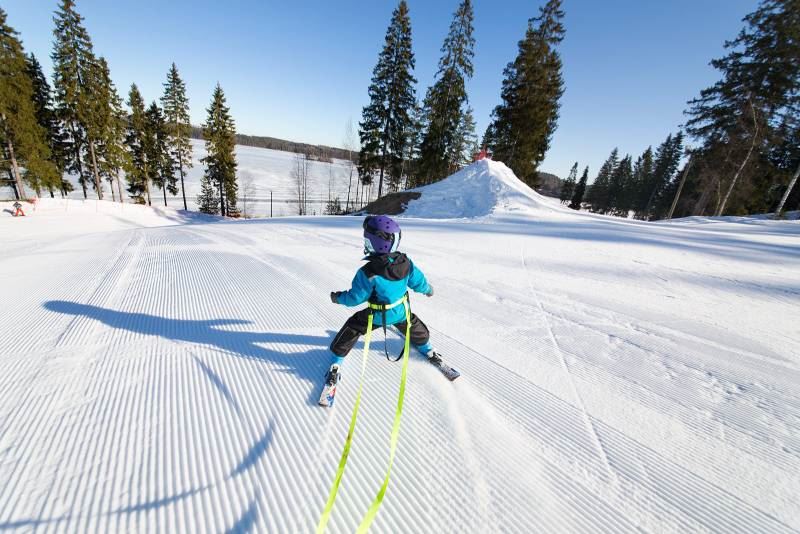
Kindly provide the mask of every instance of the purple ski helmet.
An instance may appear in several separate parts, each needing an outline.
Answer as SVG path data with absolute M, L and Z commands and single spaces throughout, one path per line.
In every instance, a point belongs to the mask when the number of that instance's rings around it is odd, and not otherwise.
M 363 222 L 365 253 L 372 254 L 384 254 L 394 252 L 398 249 L 402 233 L 398 224 L 388 216 L 381 215 L 379 216 L 367 216 Z

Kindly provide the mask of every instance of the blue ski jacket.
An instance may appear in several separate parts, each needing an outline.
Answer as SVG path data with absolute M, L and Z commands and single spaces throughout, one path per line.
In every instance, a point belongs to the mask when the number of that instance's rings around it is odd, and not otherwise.
M 336 299 L 337 303 L 352 307 L 361 305 L 367 302 L 378 304 L 391 304 L 401 299 L 407 292 L 409 288 L 423 294 L 431 294 L 432 290 L 423 273 L 405 254 L 398 252 L 388 254 L 372 255 L 364 258 L 369 262 L 359 269 L 353 279 L 351 289 L 337 294 Z M 385 324 L 389 326 L 405 320 L 405 313 L 403 305 L 391 308 L 385 311 Z M 376 311 L 372 322 L 376 325 L 384 325 L 384 312 Z

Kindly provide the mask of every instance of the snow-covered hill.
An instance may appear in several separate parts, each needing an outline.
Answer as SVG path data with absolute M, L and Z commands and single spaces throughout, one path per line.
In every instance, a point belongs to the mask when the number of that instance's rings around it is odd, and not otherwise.
M 297 215 L 297 191 L 292 172 L 295 165 L 295 154 L 276 150 L 236 145 L 238 168 L 240 210 L 244 207 L 242 202 L 248 180 L 252 185 L 247 195 L 249 199 L 247 209 L 250 216 L 267 218 L 270 214 L 270 195 L 272 195 L 272 214 L 276 216 Z M 343 206 L 346 202 L 349 187 L 351 202 L 355 203 L 356 193 L 357 170 L 353 169 L 352 178 L 347 161 L 335 159 L 330 163 L 309 160 L 308 191 L 309 213 L 323 214 L 328 200 L 329 187 L 333 198 L 339 197 Z M 200 184 L 204 169 L 200 160 L 206 155 L 204 142 L 193 139 L 192 167 L 188 172 L 185 182 L 188 208 L 193 211 L 197 210 L 196 198 L 200 191 Z M 68 176 L 75 188 L 69 197 L 76 200 L 83 199 L 83 194 L 75 178 Z M 167 196 L 168 207 L 182 207 L 182 200 L 179 196 Z M 163 200 L 161 191 L 153 190 L 152 205 L 163 206 Z M 10 188 L 0 188 L 0 200 L 12 198 L 13 193 Z M 105 196 L 111 198 L 109 184 L 104 183 Z M 96 199 L 96 194 L 90 189 L 89 200 Z M 364 204 L 368 201 L 366 191 L 363 195 Z M 377 193 L 376 187 L 372 194 L 373 199 Z M 127 187 L 123 180 L 123 188 Z
M 410 201 L 403 215 L 408 217 L 439 218 L 449 219 L 479 217 L 497 213 L 506 213 L 563 212 L 567 209 L 554 204 L 519 180 L 504 163 L 486 159 L 475 162 L 452 175 L 434 184 L 410 190 L 421 193 L 420 198 Z
M 675 224 L 650 224 L 545 208 L 490 163 L 498 200 L 482 217 L 458 220 L 403 218 L 403 246 L 437 289 L 434 298 L 411 297 L 414 310 L 430 327 L 433 342 L 463 376 L 452 384 L 417 356 L 411 361 L 399 446 L 389 488 L 372 532 L 791 532 L 800 530 L 800 224 L 793 222 L 686 221 Z M 42 209 L 28 219 L 0 216 L 0 280 L 4 281 L 0 340 L 0 530 L 84 532 L 313 532 L 335 473 L 356 391 L 361 343 L 349 356 L 333 410 L 316 406 L 331 337 L 352 311 L 330 303 L 327 292 L 345 288 L 361 263 L 361 218 L 312 217 L 222 222 L 168 210 L 123 213 L 103 202 Z M 353 533 L 382 482 L 401 368 L 383 357 L 382 333 L 375 333 L 353 446 L 328 531 Z M 432 217 L 484 213 L 485 206 L 417 214 Z M 400 352 L 400 339 L 390 333 L 389 353 Z

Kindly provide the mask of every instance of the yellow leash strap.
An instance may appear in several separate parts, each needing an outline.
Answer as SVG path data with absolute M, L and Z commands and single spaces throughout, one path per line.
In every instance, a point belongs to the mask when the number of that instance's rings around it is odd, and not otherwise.
M 347 437 L 344 446 L 334 481 L 330 491 L 328 499 L 317 527 L 316 534 L 322 534 L 323 533 L 329 520 L 348 458 L 350 450 L 361 399 L 365 372 L 368 355 L 373 323 L 373 317 L 371 312 L 368 317 L 367 330 L 365 337 L 364 348 L 361 371 L 358 390 L 352 413 Z
M 395 416 L 390 438 L 390 449 L 389 462 L 383 483 L 357 530 L 359 534 L 367 532 L 381 505 L 387 489 L 398 443 L 401 417 L 403 406 L 410 347 L 410 311 L 407 301 L 407 297 L 403 297 L 402 302 L 405 308 L 406 328 L 400 386 Z M 368 317 L 368 325 L 365 339 L 360 380 L 349 428 L 334 482 L 331 488 L 327 502 L 316 530 L 317 534 L 323 534 L 329 520 L 349 454 L 360 403 L 373 322 L 373 317 L 371 312 Z
M 357 531 L 358 534 L 362 534 L 366 532 L 374 519 L 380 507 L 388 486 L 392 467 L 397 447 L 399 435 L 401 417 L 403 406 L 410 347 L 410 315 L 409 306 L 404 299 L 405 314 L 406 318 L 406 328 L 403 360 L 400 386 L 395 416 L 390 441 L 390 453 L 388 466 L 384 481 L 381 487 L 361 523 Z
M 368 305 L 369 308 L 375 310 L 381 310 L 383 311 L 391 309 L 398 306 L 403 305 L 408 301 L 408 294 L 405 294 L 402 298 L 392 303 L 388 304 L 381 304 L 369 302 Z

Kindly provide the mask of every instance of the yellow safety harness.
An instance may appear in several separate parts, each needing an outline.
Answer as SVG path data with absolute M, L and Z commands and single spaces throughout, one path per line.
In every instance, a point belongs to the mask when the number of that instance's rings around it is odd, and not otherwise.
M 384 312 L 402 304 L 405 310 L 406 327 L 400 385 L 395 416 L 390 437 L 390 449 L 388 465 L 383 483 L 356 531 L 360 534 L 367 532 L 379 509 L 387 489 L 398 442 L 407 373 L 408 359 L 410 348 L 410 330 L 411 324 L 408 294 L 399 300 L 390 304 L 377 304 L 369 303 L 369 310 L 380 310 Z M 317 534 L 323 534 L 329 520 L 349 454 L 360 404 L 373 323 L 374 312 L 370 311 L 368 316 L 367 331 L 365 337 L 360 379 L 349 428 L 334 481 L 330 491 L 329 496 L 316 530 Z

